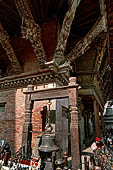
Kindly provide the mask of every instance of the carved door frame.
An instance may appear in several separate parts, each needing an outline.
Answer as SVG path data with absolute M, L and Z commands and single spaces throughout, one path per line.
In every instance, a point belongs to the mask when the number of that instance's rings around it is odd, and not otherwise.
M 33 105 L 35 101 L 47 100 L 56 99 L 69 98 L 70 107 L 71 119 L 70 127 L 71 141 L 71 146 L 72 164 L 72 168 L 77 168 L 80 163 L 80 158 L 79 141 L 79 136 L 78 119 L 78 109 L 77 105 L 78 91 L 78 84 L 76 84 L 76 79 L 75 77 L 71 77 L 69 80 L 69 85 L 67 86 L 62 86 L 54 88 L 50 88 L 39 90 L 33 90 L 33 85 L 29 85 L 26 92 L 24 92 L 28 100 L 26 101 L 25 106 L 26 110 L 26 114 L 29 115 L 27 118 L 28 121 L 26 121 L 25 128 L 27 128 L 24 132 L 24 138 L 23 145 L 27 146 L 26 147 L 26 150 L 29 150 L 29 145 L 26 145 L 29 134 L 29 125 L 31 122 Z M 26 132 L 26 136 L 25 134 Z M 26 152 L 27 154 L 27 151 Z

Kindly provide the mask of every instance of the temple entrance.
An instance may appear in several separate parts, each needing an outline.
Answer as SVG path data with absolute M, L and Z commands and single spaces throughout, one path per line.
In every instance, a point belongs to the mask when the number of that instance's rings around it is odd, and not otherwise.
M 23 131 L 23 145 L 25 145 L 25 150 L 26 156 L 28 155 L 28 151 L 30 151 L 30 147 L 31 147 L 28 142 L 29 134 L 29 127 L 31 127 L 32 121 L 31 123 L 32 113 L 33 106 L 35 101 L 48 100 L 57 99 L 55 100 L 67 99 L 65 98 L 69 99 L 68 107 L 69 106 L 70 106 L 71 114 L 70 130 L 71 134 L 71 148 L 72 164 L 72 168 L 76 168 L 80 163 L 80 149 L 79 144 L 80 146 L 79 137 L 78 116 L 77 99 L 77 90 L 78 86 L 76 83 L 76 78 L 72 77 L 71 79 L 70 77 L 70 82 L 68 86 L 64 86 L 60 87 L 46 89 L 40 90 L 33 90 L 33 86 L 32 85 L 28 86 L 28 88 L 27 92 L 23 92 L 26 94 L 26 117 L 27 119 L 25 121 Z M 59 115 L 60 123 L 61 121 L 64 127 L 66 124 L 66 129 L 62 128 L 63 138 L 67 140 L 63 141 L 65 140 L 62 140 L 63 144 L 65 142 L 66 147 L 62 149 L 66 151 L 68 147 L 68 143 L 66 143 L 68 140 L 68 123 L 66 115 L 66 108 L 64 107 L 62 107 L 62 103 L 58 103 L 61 104 L 61 107 L 56 107 L 56 111 L 58 111 L 58 108 L 60 108 L 63 116 Z M 43 123 L 44 125 L 45 123 L 45 119 Z M 56 119 L 56 124 L 58 123 Z M 57 134 L 60 135 L 60 134 L 61 133 Z M 55 114 L 58 115 L 57 113 Z

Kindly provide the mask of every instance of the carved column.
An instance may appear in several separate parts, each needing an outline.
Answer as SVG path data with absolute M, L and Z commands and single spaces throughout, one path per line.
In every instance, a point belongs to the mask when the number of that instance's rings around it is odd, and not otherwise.
M 25 145 L 25 157 L 30 158 L 31 154 L 31 146 L 32 134 L 31 130 L 32 132 L 32 116 L 33 102 L 31 100 L 31 94 L 26 94 L 25 103 L 25 121 L 23 129 L 22 144 L 24 147 Z M 32 85 L 28 85 L 27 91 L 33 91 L 33 87 Z
M 96 133 L 96 137 L 100 137 L 100 132 L 99 119 L 99 106 L 96 100 L 94 100 L 94 109 L 95 123 Z
M 78 112 L 77 100 L 78 96 L 77 92 L 77 88 L 70 88 L 69 91 L 70 108 L 71 112 L 71 122 L 70 126 L 71 138 L 71 146 L 72 162 L 72 169 L 76 169 L 79 166 L 80 162 L 80 148 L 79 133 L 79 127 Z M 76 79 L 75 77 L 71 77 L 70 80 L 69 86 L 70 85 L 76 85 Z

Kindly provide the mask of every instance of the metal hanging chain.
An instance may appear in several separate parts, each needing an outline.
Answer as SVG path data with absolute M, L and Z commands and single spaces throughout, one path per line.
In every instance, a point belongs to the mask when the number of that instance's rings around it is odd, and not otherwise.
M 50 121 L 50 107 L 52 103 L 51 104 L 51 100 L 50 99 L 48 103 L 47 103 L 49 108 L 48 109 L 48 113 L 47 124 L 45 128 L 46 133 L 51 133 L 53 129 L 51 124 Z

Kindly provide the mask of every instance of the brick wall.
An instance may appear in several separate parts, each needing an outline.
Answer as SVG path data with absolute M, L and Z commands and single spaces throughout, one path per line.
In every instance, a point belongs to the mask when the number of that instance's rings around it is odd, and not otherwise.
M 11 148 L 12 152 L 14 152 L 18 150 L 22 145 L 22 132 L 25 119 L 25 94 L 23 94 L 23 90 L 26 90 L 22 88 L 19 89 L 8 90 L 2 91 L 0 93 L 0 103 L 6 103 L 5 106 L 5 112 L 0 112 L 0 139 L 4 139 L 5 141 L 9 141 L 11 144 Z M 47 101 L 35 101 L 34 104 L 32 116 L 32 132 L 33 130 L 32 137 L 32 147 L 34 147 L 36 138 L 42 131 L 42 124 L 41 111 L 42 111 L 44 106 L 47 106 Z M 51 85 L 41 86 L 37 86 L 38 89 L 41 89 L 47 87 L 53 87 L 52 83 Z M 34 132 L 39 131 L 40 133 L 36 133 Z M 55 101 L 54 104 L 55 106 Z M 36 90 L 36 87 L 35 88 Z
M 17 40 L 17 36 L 15 39 L 14 37 L 11 41 L 12 46 L 14 50 L 18 60 L 23 70 L 23 72 L 29 72 L 34 71 L 38 69 L 39 69 L 39 67 L 38 60 L 37 60 L 35 55 L 33 51 L 33 49 L 29 40 L 22 39 L 20 36 Z
M 9 142 L 10 140 L 11 146 L 14 152 L 13 145 L 14 147 L 15 135 L 15 96 L 16 90 L 10 90 L 8 91 L 0 92 L 0 103 L 6 102 L 5 107 L 5 112 L 1 112 L 0 115 L 0 139 L 4 139 L 6 141 L 8 140 Z
M 52 19 L 54 20 L 47 21 L 49 22 L 43 24 L 41 28 L 42 30 L 42 41 L 47 57 L 48 60 L 52 60 L 53 59 L 53 55 L 55 51 L 56 47 L 57 37 L 57 33 L 56 22 L 56 18 Z

